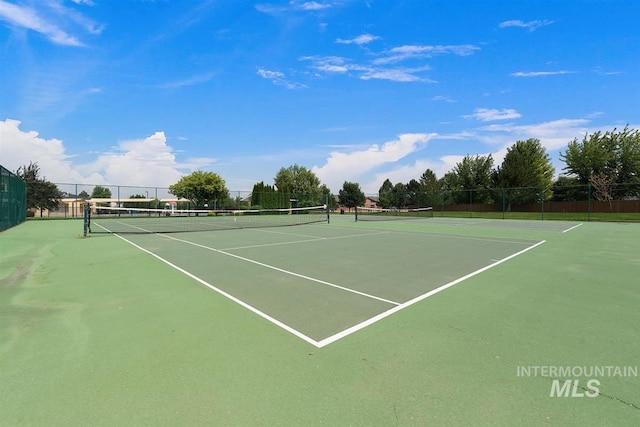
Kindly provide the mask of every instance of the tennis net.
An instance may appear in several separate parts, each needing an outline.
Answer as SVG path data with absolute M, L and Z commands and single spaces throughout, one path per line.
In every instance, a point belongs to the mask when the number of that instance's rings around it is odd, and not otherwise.
M 395 208 L 382 208 L 360 207 L 355 207 L 355 221 L 371 221 L 394 220 L 410 219 L 429 218 L 433 218 L 433 207 L 413 208 L 405 208 L 401 209 Z
M 326 206 L 284 209 L 236 210 L 192 210 L 130 208 L 91 206 L 87 205 L 85 209 L 84 234 L 91 233 L 114 233 L 121 234 L 168 233 L 202 231 L 211 231 L 235 229 L 290 226 L 329 221 L 329 212 Z

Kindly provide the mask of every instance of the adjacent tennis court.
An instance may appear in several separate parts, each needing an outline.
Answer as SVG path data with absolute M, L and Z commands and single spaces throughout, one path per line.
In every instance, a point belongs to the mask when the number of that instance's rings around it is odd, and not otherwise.
M 85 239 L 80 221 L 31 221 L 0 234 L 3 324 L 0 347 L 0 376 L 5 390 L 0 424 L 225 424 L 298 424 L 366 425 L 495 423 L 499 424 L 595 422 L 631 425 L 640 420 L 640 379 L 634 375 L 600 377 L 595 397 L 550 396 L 556 380 L 579 380 L 582 392 L 591 378 L 563 378 L 529 374 L 534 366 L 638 366 L 640 306 L 638 242 L 640 233 L 636 224 L 434 218 L 421 212 L 412 218 L 355 221 L 353 214 L 326 216 L 326 211 L 307 209 L 258 216 L 241 212 L 174 216 L 145 212 L 106 212 L 91 219 L 91 231 Z

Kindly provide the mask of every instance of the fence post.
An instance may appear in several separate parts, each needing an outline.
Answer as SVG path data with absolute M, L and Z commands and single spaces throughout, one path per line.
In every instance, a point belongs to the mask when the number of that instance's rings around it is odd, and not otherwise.
M 590 222 L 591 212 L 591 184 L 587 184 L 588 188 L 588 214 L 587 221 Z

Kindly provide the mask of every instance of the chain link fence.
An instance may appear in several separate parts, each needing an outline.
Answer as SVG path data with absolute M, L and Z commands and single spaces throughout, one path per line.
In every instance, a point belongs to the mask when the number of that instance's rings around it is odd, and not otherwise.
M 58 208 L 45 211 L 41 216 L 49 218 L 83 218 L 83 208 L 86 203 L 99 206 L 130 208 L 164 209 L 168 208 L 175 209 L 243 210 L 250 209 L 285 209 L 303 207 L 323 206 L 328 203 L 331 207 L 332 201 L 327 194 L 307 194 L 272 192 L 230 191 L 229 196 L 223 199 L 213 199 L 200 206 L 194 205 L 191 201 L 178 198 L 170 193 L 168 188 L 160 187 L 58 183 L 56 184 L 60 192 L 60 201 Z
M 4 230 L 21 223 L 26 220 L 26 185 L 23 180 L 0 165 L 0 231 Z
M 593 221 L 640 221 L 640 183 L 627 184 L 611 184 L 599 187 L 594 185 L 556 186 L 545 188 L 528 187 L 524 188 L 493 188 L 466 190 L 440 190 L 380 195 L 368 195 L 364 206 L 388 208 L 414 208 L 433 207 L 434 217 L 450 217 Z M 88 202 L 103 206 L 162 209 L 170 205 L 176 209 L 267 209 L 318 206 L 328 204 L 332 212 L 352 212 L 347 208 L 340 206 L 338 197 L 334 195 L 314 194 L 292 194 L 275 192 L 253 193 L 249 191 L 230 191 L 225 200 L 210 200 L 203 206 L 194 206 L 190 201 L 177 198 L 163 187 L 126 186 L 56 183 L 61 195 L 61 202 L 57 209 L 44 212 L 43 216 L 54 218 L 83 218 L 83 204 Z M 3 191 L 2 222 L 7 221 L 10 209 L 18 222 L 24 220 L 24 207 L 16 208 L 15 201 L 12 209 L 6 206 L 8 199 Z M 98 186 L 101 197 L 91 197 Z M 4 171 L 9 172 L 3 169 L 3 184 L 5 180 Z
M 443 190 L 396 195 L 392 194 L 384 196 L 368 195 L 368 204 L 376 203 L 380 207 L 416 208 L 423 207 L 433 207 L 435 217 L 451 217 L 556 220 L 601 221 L 640 221 L 640 182 L 630 184 L 611 184 L 599 187 L 594 185 L 558 186 L 547 188 L 530 187 L 518 188 L 495 188 L 451 191 Z

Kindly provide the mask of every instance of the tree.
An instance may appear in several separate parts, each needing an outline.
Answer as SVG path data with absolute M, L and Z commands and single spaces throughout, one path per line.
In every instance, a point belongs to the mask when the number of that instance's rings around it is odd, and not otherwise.
M 407 197 L 407 205 L 415 207 L 420 207 L 422 199 L 424 199 L 424 194 L 423 187 L 420 182 L 412 178 L 405 186 Z
M 422 187 L 428 192 L 434 191 L 436 192 L 440 190 L 440 184 L 435 173 L 430 169 L 426 169 L 424 173 L 421 176 L 419 181 Z
M 426 195 L 423 206 L 434 206 L 442 204 L 441 189 L 441 183 L 438 179 L 435 173 L 430 169 L 426 169 L 424 173 L 421 176 L 419 181 L 422 188 Z
M 26 208 L 35 208 L 40 210 L 41 217 L 44 209 L 54 209 L 58 207 L 61 197 L 61 193 L 55 184 L 48 181 L 44 178 L 40 178 L 40 169 L 37 163 L 30 162 L 29 165 L 20 166 L 15 174 L 25 181 L 26 187 Z
M 594 195 L 596 200 L 608 202 L 609 206 L 610 212 L 612 211 L 612 202 L 613 198 L 612 193 L 613 178 L 601 172 L 600 174 L 590 176 L 590 182 L 594 189 Z
M 92 192 L 91 198 L 111 198 L 112 196 L 111 190 L 108 188 L 100 186 L 95 186 Z
M 443 177 L 442 185 L 443 189 L 450 190 L 454 203 L 462 204 L 469 203 L 491 203 L 493 200 L 491 192 L 492 185 L 493 163 L 493 159 L 491 155 L 483 156 L 477 155 L 474 157 L 468 155 L 464 157 L 462 161 L 457 163 L 455 167 Z
M 409 200 L 409 194 L 407 190 L 407 185 L 400 183 L 396 183 L 393 187 L 391 191 L 392 199 L 394 202 L 393 206 L 400 208 L 404 208 L 408 206 Z
M 458 176 L 452 171 L 448 171 L 450 172 L 445 173 L 442 178 L 438 180 L 438 185 L 441 190 L 442 200 L 442 204 L 450 204 L 463 203 L 468 202 L 468 196 L 461 192 L 460 193 L 461 187 L 458 182 Z
M 203 207 L 207 204 L 211 204 L 215 208 L 218 201 L 222 202 L 229 197 L 229 192 L 225 185 L 225 181 L 217 174 L 212 172 L 196 171 L 191 174 L 183 177 L 176 183 L 169 187 L 169 193 L 181 198 L 184 198 L 190 201 L 197 207 Z
M 387 178 L 380 187 L 378 192 L 379 200 L 378 202 L 381 208 L 389 208 L 395 206 L 392 192 L 393 188 L 392 182 Z
M 90 198 L 90 195 L 84 190 L 82 190 L 78 195 L 78 197 L 83 199 L 86 200 Z
M 542 195 L 545 200 L 551 198 L 551 187 L 553 182 L 554 172 L 550 157 L 538 139 L 528 139 L 524 141 L 518 141 L 508 148 L 501 166 L 496 169 L 496 183 L 499 187 L 508 189 L 508 199 L 510 203 L 525 203 L 537 201 Z
M 587 200 L 588 196 L 588 189 L 586 185 L 581 185 L 576 177 L 570 177 L 562 175 L 557 178 L 552 187 L 552 201 L 572 201 Z
M 280 206 L 279 200 L 279 196 L 274 187 L 269 185 L 265 185 L 262 181 L 254 185 L 251 197 L 251 205 L 254 206 L 270 209 L 284 207 L 290 207 L 287 205 Z
M 288 195 L 293 199 L 297 199 L 297 207 L 303 207 L 312 206 L 320 204 L 322 196 L 322 191 L 320 188 L 320 180 L 313 172 L 305 167 L 295 164 L 287 168 L 281 168 L 276 175 L 274 179 L 274 183 L 279 193 Z
M 590 184 L 592 176 L 605 176 L 611 179 L 613 183 L 619 186 L 627 184 L 636 184 L 640 182 L 640 131 L 627 128 L 621 131 L 614 130 L 603 133 L 599 131 L 589 135 L 585 135 L 580 143 L 576 138 L 569 143 L 567 150 L 559 156 L 566 164 L 564 170 L 571 176 L 576 176 L 581 184 Z M 637 186 L 625 186 L 615 193 L 620 198 L 637 195 Z
M 323 200 L 327 200 L 328 208 L 332 210 L 336 208 L 337 207 L 337 203 L 335 199 L 336 198 L 332 196 L 331 190 L 325 184 L 321 184 L 320 189 L 322 196 Z
M 345 181 L 342 188 L 339 192 L 339 199 L 341 204 L 348 208 L 354 208 L 358 206 L 363 206 L 365 199 L 365 195 L 362 191 L 358 183 L 349 182 Z

